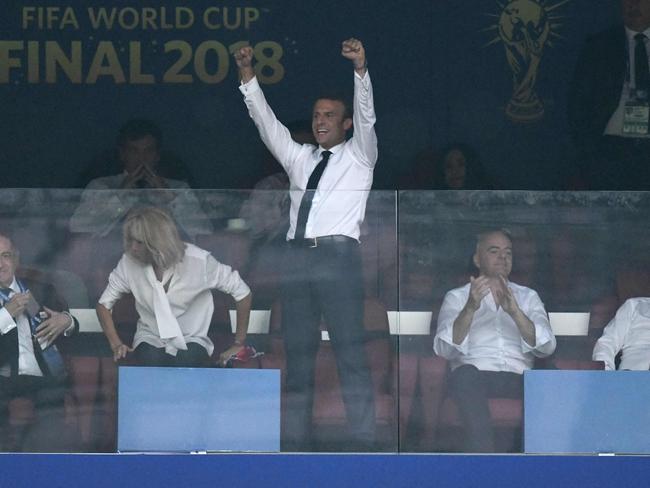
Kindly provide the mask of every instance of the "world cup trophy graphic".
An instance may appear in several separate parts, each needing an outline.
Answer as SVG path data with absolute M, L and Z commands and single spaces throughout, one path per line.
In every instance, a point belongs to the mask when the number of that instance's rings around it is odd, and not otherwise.
M 545 45 L 551 31 L 551 26 L 545 8 L 534 0 L 512 0 L 503 9 L 498 22 L 498 34 L 505 47 L 507 60 L 513 73 L 513 92 L 505 110 L 507 117 L 516 122 L 533 122 L 539 120 L 544 115 L 544 105 L 535 90 L 537 75 Z

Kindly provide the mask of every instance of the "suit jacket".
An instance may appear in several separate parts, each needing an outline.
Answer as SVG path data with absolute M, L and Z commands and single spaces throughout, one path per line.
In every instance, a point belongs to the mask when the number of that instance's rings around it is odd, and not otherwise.
M 67 311 L 68 307 L 65 301 L 57 293 L 54 287 L 42 279 L 42 275 L 39 279 L 17 275 L 17 279 L 21 281 L 30 291 L 38 303 L 42 306 L 46 306 L 55 311 Z M 6 334 L 0 336 L 0 367 L 14 362 L 17 368 L 18 346 L 18 340 L 17 327 Z M 62 333 L 57 339 L 55 344 L 59 345 L 66 340 Z M 78 324 L 77 320 L 73 318 L 75 327 L 74 332 L 78 332 Z M 47 376 L 47 371 L 42 372 Z M 32 277 L 35 274 L 31 273 Z M 41 364 L 39 359 L 39 365 Z
M 588 38 L 579 56 L 569 94 L 569 124 L 572 138 L 583 156 L 598 150 L 595 146 L 599 141 L 611 116 L 618 106 L 626 75 L 627 65 L 627 41 L 624 26 L 619 25 Z

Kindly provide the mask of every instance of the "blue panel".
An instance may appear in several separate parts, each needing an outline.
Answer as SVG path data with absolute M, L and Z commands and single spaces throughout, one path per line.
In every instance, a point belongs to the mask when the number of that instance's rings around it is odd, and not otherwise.
M 524 430 L 525 452 L 530 453 L 625 453 L 650 454 L 650 373 L 643 371 L 527 371 L 524 378 L 525 390 L 524 415 L 525 419 Z
M 261 452 L 277 452 L 280 448 L 280 375 L 278 370 L 182 368 L 121 367 L 119 371 L 118 412 L 118 451 L 125 452 L 256 451 Z
M 453 488 L 579 488 L 644 487 L 650 477 L 650 460 L 646 457 L 547 456 L 449 455 L 239 455 L 223 454 L 196 456 L 184 455 L 27 455 L 0 454 L 0 486 L 13 488 L 54 487 L 131 488 L 180 486 L 195 488 L 234 487 L 329 488 L 336 487 L 409 488 L 430 487 Z

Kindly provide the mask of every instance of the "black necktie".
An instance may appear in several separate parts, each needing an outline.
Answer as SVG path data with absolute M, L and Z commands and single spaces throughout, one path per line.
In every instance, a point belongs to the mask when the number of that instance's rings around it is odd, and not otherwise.
M 323 151 L 321 159 L 311 174 L 308 181 L 306 190 L 302 198 L 297 218 L 296 230 L 295 232 L 294 239 L 304 239 L 305 235 L 306 225 L 314 196 L 315 191 L 318 187 L 319 182 L 322 175 L 328 162 L 329 158 L 332 153 L 329 151 Z
M 649 94 L 650 88 L 650 70 L 648 60 L 648 56 L 645 44 L 646 35 L 639 33 L 634 36 L 636 42 L 634 55 L 635 59 L 635 89 L 645 91 L 646 98 Z

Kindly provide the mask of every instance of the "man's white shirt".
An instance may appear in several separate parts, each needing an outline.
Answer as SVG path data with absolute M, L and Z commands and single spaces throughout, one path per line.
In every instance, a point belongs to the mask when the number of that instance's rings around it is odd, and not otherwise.
M 305 236 L 310 238 L 329 235 L 344 235 L 359 240 L 361 222 L 364 218 L 368 193 L 372 185 L 374 167 L 377 160 L 377 140 L 374 128 L 375 117 L 372 87 L 368 72 L 362 77 L 354 73 L 353 138 L 329 149 L 332 153 L 315 194 L 306 227 Z M 251 117 L 255 123 L 263 141 L 276 159 L 282 164 L 290 179 L 290 226 L 287 236 L 288 241 L 294 237 L 299 208 L 309 177 L 321 158 L 324 148 L 306 144 L 302 145 L 293 141 L 288 129 L 278 121 L 267 102 L 256 77 L 240 86 Z
M 618 310 L 615 316 L 604 329 L 594 348 L 592 359 L 596 361 L 604 361 L 606 370 L 615 370 L 615 358 L 619 351 L 623 351 L 619 369 L 634 370 L 650 370 L 650 298 L 630 298 Z
M 532 289 L 509 282 L 508 286 L 512 292 L 522 312 L 534 323 L 536 342 L 534 348 L 525 342 L 515 322 L 502 308 L 497 306 L 491 292 L 484 297 L 479 308 L 474 314 L 468 334 L 460 344 L 453 344 L 453 324 L 466 304 L 469 296 L 470 284 L 449 291 L 446 295 L 439 313 L 437 330 L 434 340 L 434 353 L 449 359 L 452 370 L 467 363 L 476 366 L 479 370 L 512 372 L 520 374 L 533 366 L 534 358 L 548 356 L 555 350 L 556 342 L 543 304 L 537 293 Z

